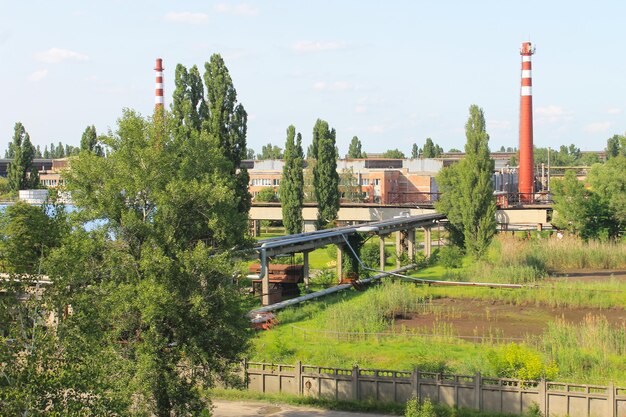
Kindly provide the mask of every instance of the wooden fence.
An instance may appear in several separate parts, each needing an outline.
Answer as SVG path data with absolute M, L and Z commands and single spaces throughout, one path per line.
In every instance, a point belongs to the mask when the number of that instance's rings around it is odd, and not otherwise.
M 244 362 L 246 385 L 248 389 L 268 393 L 284 393 L 344 400 L 374 400 L 384 402 L 405 402 L 413 396 L 454 407 L 521 415 L 525 413 L 532 404 L 536 403 L 544 416 L 599 417 L 626 417 L 626 389 L 613 386 L 598 386 L 542 381 L 523 381 L 512 379 L 482 377 L 480 373 L 470 376 L 414 371 L 410 372 L 353 368 L 345 369 L 304 365 L 300 362 L 290 365 Z

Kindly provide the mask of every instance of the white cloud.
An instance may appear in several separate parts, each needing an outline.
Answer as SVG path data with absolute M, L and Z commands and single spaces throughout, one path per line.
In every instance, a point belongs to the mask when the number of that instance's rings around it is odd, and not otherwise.
M 608 114 L 614 114 L 612 115 L 619 114 L 620 114 L 622 110 L 619 108 L 609 108 L 607 111 Z
M 236 5 L 232 5 L 224 3 L 216 4 L 214 8 L 215 12 L 224 13 L 237 15 L 244 16 L 255 16 L 259 14 L 259 10 L 257 8 L 245 3 Z
M 366 113 L 367 111 L 367 107 L 363 105 L 357 105 L 355 108 L 355 112 L 358 113 Z
M 335 50 L 344 49 L 346 44 L 339 42 L 330 42 L 308 41 L 300 41 L 295 43 L 292 47 L 293 50 L 300 52 L 313 52 Z
M 585 131 L 589 133 L 600 133 L 607 132 L 610 128 L 612 124 L 611 122 L 596 122 L 588 124 L 584 127 Z
M 89 60 L 89 56 L 77 52 L 59 48 L 50 48 L 49 50 L 42 52 L 36 54 L 36 59 L 43 62 L 50 63 L 59 63 L 65 60 L 70 60 L 85 61 Z
M 36 71 L 29 75 L 28 78 L 30 81 L 37 82 L 42 80 L 47 77 L 48 73 L 48 69 L 43 69 Z
M 165 15 L 165 20 L 172 22 L 180 23 L 193 24 L 198 24 L 205 23 L 208 19 L 208 14 L 199 12 L 170 12 Z
M 537 116 L 537 120 L 541 122 L 552 123 L 558 123 L 570 120 L 572 119 L 572 112 L 568 111 L 563 108 L 559 106 L 552 105 L 545 107 L 539 107 L 534 111 Z

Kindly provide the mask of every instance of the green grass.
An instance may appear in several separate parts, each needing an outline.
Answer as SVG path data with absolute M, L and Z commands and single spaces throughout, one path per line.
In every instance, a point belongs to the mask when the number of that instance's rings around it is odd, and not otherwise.
M 254 343 L 251 360 L 291 363 L 300 360 L 309 364 L 351 368 L 355 364 L 367 368 L 409 370 L 415 367 L 425 370 L 467 374 L 478 372 L 492 376 L 526 377 L 533 375 L 577 382 L 605 384 L 611 381 L 626 385 L 626 336 L 624 327 L 612 326 L 598 318 L 589 317 L 584 323 L 574 325 L 557 320 L 549 322 L 548 329 L 542 336 L 530 337 L 518 345 L 502 344 L 498 334 L 492 334 L 480 344 L 457 339 L 453 328 L 441 321 L 428 331 L 435 336 L 419 337 L 410 331 L 395 328 L 395 317 L 410 312 L 417 312 L 430 300 L 443 297 L 459 299 L 479 299 L 519 306 L 534 305 L 564 308 L 592 307 L 597 308 L 626 308 L 626 282 L 610 278 L 600 281 L 547 280 L 551 268 L 583 265 L 596 269 L 625 267 L 626 258 L 620 258 L 626 245 L 592 244 L 570 241 L 522 241 L 518 239 L 500 238 L 493 242 L 486 261 L 477 262 L 465 256 L 462 269 L 449 270 L 437 264 L 414 272 L 413 276 L 429 279 L 528 283 L 528 287 L 521 289 L 495 289 L 480 287 L 442 287 L 410 284 L 388 283 L 360 292 L 351 290 L 278 313 L 280 325 L 269 332 L 261 333 Z M 550 259 L 549 253 L 555 253 L 556 259 Z M 392 331 L 400 334 L 388 336 Z

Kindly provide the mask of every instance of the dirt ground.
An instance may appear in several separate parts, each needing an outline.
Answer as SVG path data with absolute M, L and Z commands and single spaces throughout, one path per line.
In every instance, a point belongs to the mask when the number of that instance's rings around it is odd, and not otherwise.
M 561 282 L 564 280 L 570 280 L 573 282 L 590 282 L 605 281 L 608 279 L 613 279 L 620 282 L 626 282 L 626 270 L 601 270 L 597 271 L 581 270 L 568 270 L 570 271 L 565 271 L 554 274 L 549 280 Z
M 388 417 L 390 416 L 379 414 L 361 413 L 336 411 L 307 407 L 301 407 L 279 404 L 270 404 L 262 402 L 248 401 L 236 401 L 212 400 L 215 407 L 213 411 L 213 416 L 218 417 L 257 417 L 261 416 L 284 417 L 304 417 L 309 416 L 332 417 Z
M 568 322 L 575 323 L 581 323 L 588 315 L 603 316 L 611 323 L 619 325 L 626 325 L 626 310 L 615 308 L 609 309 L 587 308 L 555 308 L 540 306 L 516 306 L 499 302 L 473 299 L 461 299 L 443 298 L 432 300 L 432 307 L 418 313 L 409 318 L 396 319 L 395 328 L 400 330 L 403 326 L 407 329 L 413 329 L 418 333 L 452 334 L 460 337 L 478 341 L 484 337 L 490 337 L 515 340 L 543 333 L 546 329 L 549 321 L 561 318 Z

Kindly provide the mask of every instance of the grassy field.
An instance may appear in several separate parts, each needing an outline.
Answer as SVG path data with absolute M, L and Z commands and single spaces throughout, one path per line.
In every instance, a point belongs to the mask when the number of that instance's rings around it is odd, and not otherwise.
M 516 290 L 508 289 L 422 286 L 411 283 L 390 281 L 362 292 L 351 290 L 278 313 L 279 326 L 258 335 L 251 351 L 251 360 L 288 363 L 298 360 L 312 364 L 350 368 L 355 363 L 368 368 L 408 370 L 417 367 L 423 370 L 472 374 L 479 371 L 485 375 L 531 379 L 542 377 L 584 383 L 604 384 L 610 381 L 626 386 L 626 326 L 613 325 L 601 316 L 590 316 L 575 324 L 556 318 L 549 321 L 543 333 L 514 342 L 502 339 L 496 334 L 477 342 L 458 338 L 456 330 L 443 319 L 435 323 L 428 336 L 394 325 L 399 318 L 416 314 L 433 300 L 447 298 L 458 300 L 459 310 L 463 311 L 463 300 L 476 299 L 509 304 L 521 310 L 527 305 L 540 305 L 549 308 L 606 308 L 606 314 L 626 308 L 626 281 L 610 278 L 588 281 L 555 280 L 550 276 L 557 272 L 590 268 L 595 270 L 626 268 L 626 245 L 590 244 L 574 241 L 522 241 L 508 237 L 496 239 L 490 251 L 488 260 L 477 263 L 465 258 L 461 268 L 451 270 L 436 264 L 412 274 L 422 278 L 470 281 L 509 282 L 526 282 L 530 287 Z

